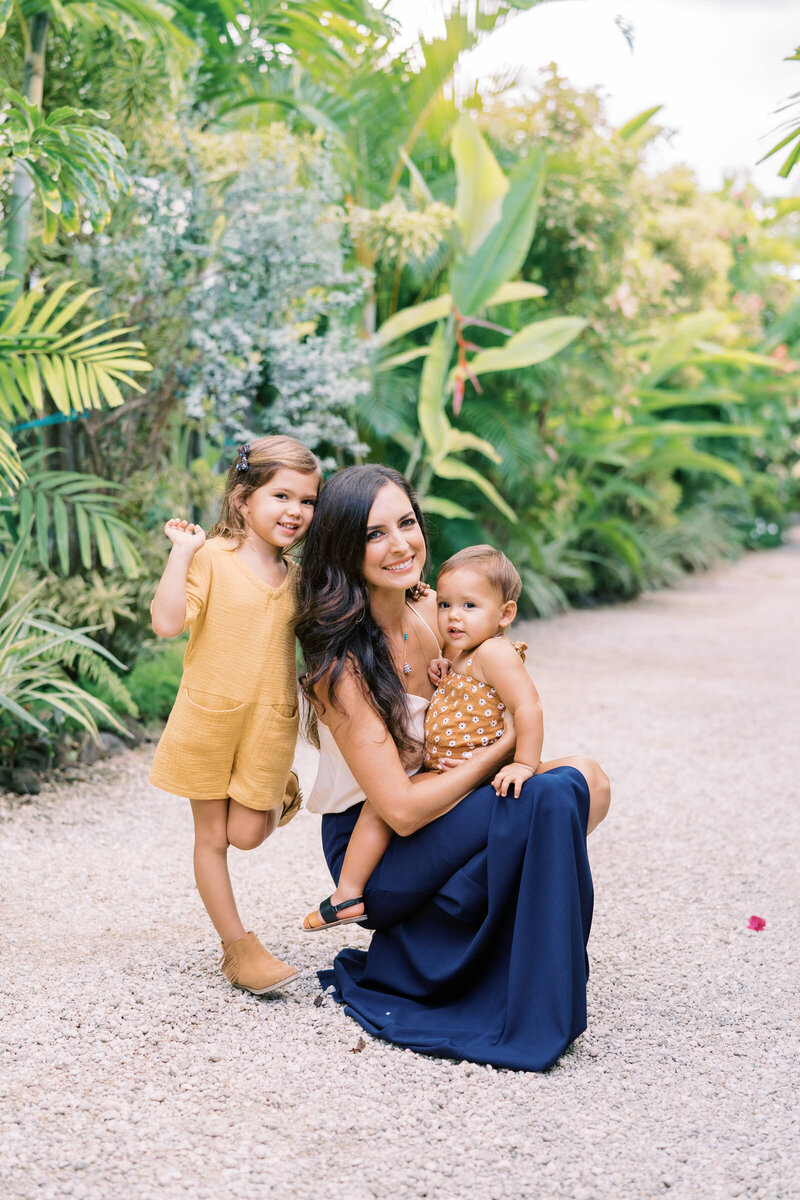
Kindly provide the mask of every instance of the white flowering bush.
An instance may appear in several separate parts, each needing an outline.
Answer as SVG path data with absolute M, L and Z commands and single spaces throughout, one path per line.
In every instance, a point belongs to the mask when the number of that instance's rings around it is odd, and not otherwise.
M 140 465 L 154 433 L 178 407 L 190 418 L 201 420 L 213 439 L 224 446 L 267 433 L 291 433 L 319 453 L 329 467 L 352 459 L 363 451 L 351 418 L 356 400 L 368 390 L 367 347 L 357 336 L 358 316 L 365 292 L 362 275 L 346 268 L 347 238 L 338 182 L 324 147 L 318 138 L 298 138 L 278 126 L 265 133 L 226 139 L 215 135 L 194 133 L 182 146 L 175 143 L 158 173 L 138 174 L 133 202 L 117 228 L 75 251 L 86 274 L 103 289 L 109 308 L 124 308 L 139 325 L 155 368 L 147 401 L 139 411 L 149 439 L 140 438 Z
M 225 225 L 215 249 L 213 264 L 198 286 L 191 342 L 199 351 L 186 401 L 189 414 L 198 417 L 205 410 L 227 440 L 242 440 L 266 433 L 291 433 L 335 462 L 361 452 L 351 417 L 356 399 L 368 390 L 365 347 L 356 334 L 358 307 L 363 301 L 362 277 L 346 269 L 343 241 L 344 213 L 338 205 L 338 184 L 323 146 L 314 140 L 299 144 L 287 131 L 274 131 L 268 156 L 253 146 L 247 163 L 224 192 Z

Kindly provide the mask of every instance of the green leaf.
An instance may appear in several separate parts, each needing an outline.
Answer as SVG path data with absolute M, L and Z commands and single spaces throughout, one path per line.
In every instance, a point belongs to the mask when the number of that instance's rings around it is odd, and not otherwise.
M 28 326 L 28 332 L 33 333 L 41 332 L 45 329 L 47 322 L 56 311 L 67 293 L 75 285 L 74 281 L 69 280 L 57 286 L 47 298 Z
M 703 387 L 690 391 L 662 389 L 637 388 L 638 412 L 642 413 L 655 412 L 663 409 L 685 407 L 721 406 L 745 403 L 745 397 L 739 393 L 727 388 L 710 388 Z
M 4 410 L 8 410 L 8 421 L 13 420 L 15 416 L 27 416 L 29 409 L 16 383 L 13 372 L 7 363 L 0 358 L 0 391 L 2 395 Z
M 490 482 L 476 470 L 462 462 L 447 458 L 443 458 L 432 462 L 432 468 L 439 477 L 449 479 L 457 479 L 470 482 L 479 488 L 495 506 L 511 523 L 518 524 L 517 516 Z
M 586 528 L 600 537 L 603 542 L 618 554 L 621 559 L 626 563 L 638 578 L 641 571 L 642 559 L 636 543 L 621 523 L 612 519 L 588 523 Z
M 47 568 L 49 561 L 49 529 L 50 517 L 47 493 L 37 492 L 34 498 L 35 510 L 35 528 L 38 557 L 43 568 Z
M 0 39 L 4 35 L 7 23 L 13 10 L 13 0 L 0 0 Z
M 412 331 L 445 318 L 450 314 L 452 307 L 452 299 L 447 293 L 433 299 L 400 310 L 387 319 L 377 331 L 377 339 L 380 345 L 386 345 Z
M 59 308 L 43 330 L 49 335 L 55 334 L 75 316 L 85 304 L 89 298 L 98 292 L 98 288 L 88 288 L 62 308 Z
M 96 513 L 92 513 L 92 526 L 94 530 L 96 544 L 100 561 L 103 566 L 108 569 L 112 568 L 114 564 L 114 558 L 113 549 L 106 526 L 102 519 Z
M 674 450 L 659 453 L 659 465 L 666 469 L 706 472 L 720 476 L 737 487 L 741 487 L 743 482 L 742 473 L 735 465 L 717 456 L 696 450 L 690 447 L 681 447 Z
M 387 319 L 377 332 L 377 338 L 380 345 L 386 345 L 415 330 L 448 317 L 452 309 L 452 297 L 448 294 L 442 294 L 434 299 L 400 310 Z M 485 303 L 485 308 L 524 300 L 541 298 L 547 294 L 547 289 L 537 284 L 521 281 L 512 281 L 502 284 Z M 382 369 L 389 369 L 386 365 L 382 363 Z M 427 353 L 426 347 L 421 353 Z M 419 351 L 416 347 L 414 355 Z M 403 361 L 412 361 L 408 358 Z
M 486 303 L 487 308 L 503 304 L 532 299 L 542 298 L 547 295 L 547 289 L 540 285 L 522 280 L 513 280 L 503 284 L 498 290 Z
M 88 570 L 92 567 L 91 536 L 89 518 L 85 509 L 81 507 L 76 507 L 75 512 L 76 525 L 80 555 L 83 566 Z
M 419 206 L 423 207 L 433 202 L 434 198 L 422 175 L 411 159 L 403 146 L 399 152 L 401 159 L 409 172 L 410 182 L 410 190 L 412 197 Z
M 456 453 L 466 450 L 473 450 L 483 455 L 496 464 L 502 463 L 502 459 L 500 455 L 491 443 L 485 439 L 480 438 L 468 431 L 451 427 L 447 432 L 445 443 L 445 453 Z
M 28 488 L 24 488 L 19 494 L 20 516 L 21 522 L 24 527 L 32 526 L 34 518 L 34 500 L 33 495 Z
M 452 350 L 453 337 L 446 333 L 444 326 L 438 326 L 430 345 L 430 349 L 423 368 L 417 412 L 420 428 L 431 456 L 436 456 L 445 452 L 446 440 L 450 426 L 444 410 L 444 389 L 446 372 Z
M 683 363 L 697 341 L 705 336 L 723 322 L 725 316 L 713 310 L 685 315 L 674 319 L 667 328 L 666 335 L 661 337 L 645 356 L 650 369 L 647 378 L 647 384 L 651 386 L 669 374 L 678 366 Z
M 12 715 L 19 723 L 30 725 L 44 735 L 48 735 L 50 732 L 44 724 L 0 690 L 0 708 L 4 709 Z
M 598 443 L 606 439 L 613 441 L 617 439 L 630 443 L 640 440 L 648 441 L 665 438 L 726 437 L 748 437 L 757 436 L 761 431 L 759 427 L 754 425 L 732 424 L 716 421 L 687 421 L 661 420 L 651 425 L 647 424 L 617 427 L 606 431 L 595 430 L 595 437 Z
M 660 111 L 663 105 L 659 104 L 648 109 L 642 112 L 617 129 L 616 132 L 618 138 L 623 141 L 628 141 L 641 129 L 648 124 L 651 119 Z
M 53 498 L 53 512 L 55 532 L 56 547 L 62 572 L 65 576 L 69 575 L 70 564 L 69 560 L 70 538 L 68 513 L 66 505 L 61 495 L 55 494 Z
M 108 526 L 116 560 L 124 574 L 129 578 L 134 578 L 140 574 L 141 568 L 141 561 L 132 544 L 120 525 L 115 522 L 110 522 Z
M 98 364 L 94 364 L 94 373 L 101 390 L 110 408 L 120 406 L 124 403 L 124 399 L 119 389 L 112 379 Z
M 27 369 L 27 375 L 28 391 L 34 408 L 38 413 L 42 413 L 44 408 L 44 399 L 39 368 L 38 363 L 32 355 L 28 360 L 26 365 Z
M 703 363 L 712 362 L 744 367 L 755 366 L 764 367 L 773 371 L 786 372 L 787 368 L 784 361 L 773 357 L 739 349 L 727 349 L 699 339 L 695 344 L 700 353 L 692 355 L 690 361 L 696 363 Z M 793 372 L 796 368 L 791 364 L 788 372 Z
M 73 360 L 69 357 L 63 358 L 63 364 L 65 375 L 65 383 L 68 399 L 68 406 L 70 403 L 74 407 L 76 411 L 81 411 L 81 401 L 76 369 Z M 67 407 L 66 412 L 71 410 Z
M 28 523 L 24 522 L 26 528 L 8 557 L 2 565 L 0 572 L 0 610 L 4 606 L 9 592 L 28 546 L 29 536 Z
M 455 220 L 461 232 L 466 255 L 472 256 L 501 218 L 503 200 L 509 189 L 509 183 L 472 119 L 466 114 L 461 114 L 456 121 L 451 138 L 451 153 L 455 163 L 457 180 L 456 191 Z
M 448 519 L 473 519 L 476 514 L 453 501 L 442 497 L 428 496 L 422 496 L 419 501 L 423 512 L 435 514 Z
M 490 349 L 476 354 L 470 364 L 470 369 L 476 376 L 488 372 L 524 368 L 544 361 L 554 356 L 577 337 L 588 324 L 582 317 L 556 317 L 528 324 L 508 339 L 504 346 Z
M 378 364 L 374 369 L 376 373 L 386 372 L 428 355 L 429 351 L 429 346 L 422 346 L 413 348 L 407 351 L 394 355 Z
M 497 292 L 501 285 L 512 279 L 521 269 L 533 236 L 540 197 L 544 182 L 544 150 L 537 149 L 517 166 L 510 178 L 510 188 L 504 200 L 500 220 L 489 233 L 473 255 L 459 257 L 453 273 L 451 291 L 453 302 L 463 315 L 474 315 Z

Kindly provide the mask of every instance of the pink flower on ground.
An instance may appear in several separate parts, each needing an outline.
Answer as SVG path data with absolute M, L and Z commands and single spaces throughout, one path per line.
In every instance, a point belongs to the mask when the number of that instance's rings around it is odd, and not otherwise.
M 766 925 L 765 919 L 755 915 L 751 915 L 748 924 L 748 929 L 758 931 L 762 931 Z

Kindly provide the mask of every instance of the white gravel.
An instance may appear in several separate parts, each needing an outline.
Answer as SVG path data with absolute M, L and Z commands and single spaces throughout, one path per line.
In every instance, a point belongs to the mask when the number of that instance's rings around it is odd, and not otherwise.
M 366 944 L 367 934 L 354 928 L 305 938 L 297 929 L 302 914 L 328 890 L 316 818 L 304 813 L 258 852 L 231 855 L 241 911 L 266 943 L 308 972 L 291 992 L 260 1000 L 232 990 L 216 968 L 217 950 L 192 880 L 189 806 L 147 785 L 148 747 L 91 769 L 85 782 L 51 787 L 30 803 L 1 797 L 0 1088 L 0 1191 L 6 1198 L 275 1198 L 282 1200 L 569 1198 L 785 1199 L 798 1194 L 798 871 L 798 541 L 620 608 L 572 614 L 520 628 L 545 705 L 548 753 L 593 752 L 610 773 L 615 789 L 611 817 L 590 841 L 596 891 L 588 1031 L 548 1075 L 524 1074 L 422 1057 L 369 1038 L 319 991 L 315 975 L 344 943 Z M 763 933 L 747 931 L 751 913 L 767 919 Z M 305 787 L 313 774 L 313 751 L 304 750 Z

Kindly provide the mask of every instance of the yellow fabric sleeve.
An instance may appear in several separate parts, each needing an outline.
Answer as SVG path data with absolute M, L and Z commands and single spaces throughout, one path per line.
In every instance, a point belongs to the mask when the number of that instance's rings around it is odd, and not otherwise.
M 187 576 L 186 593 L 186 615 L 183 629 L 188 628 L 201 612 L 207 601 L 211 578 L 211 566 L 210 557 L 204 545 L 194 556 Z

